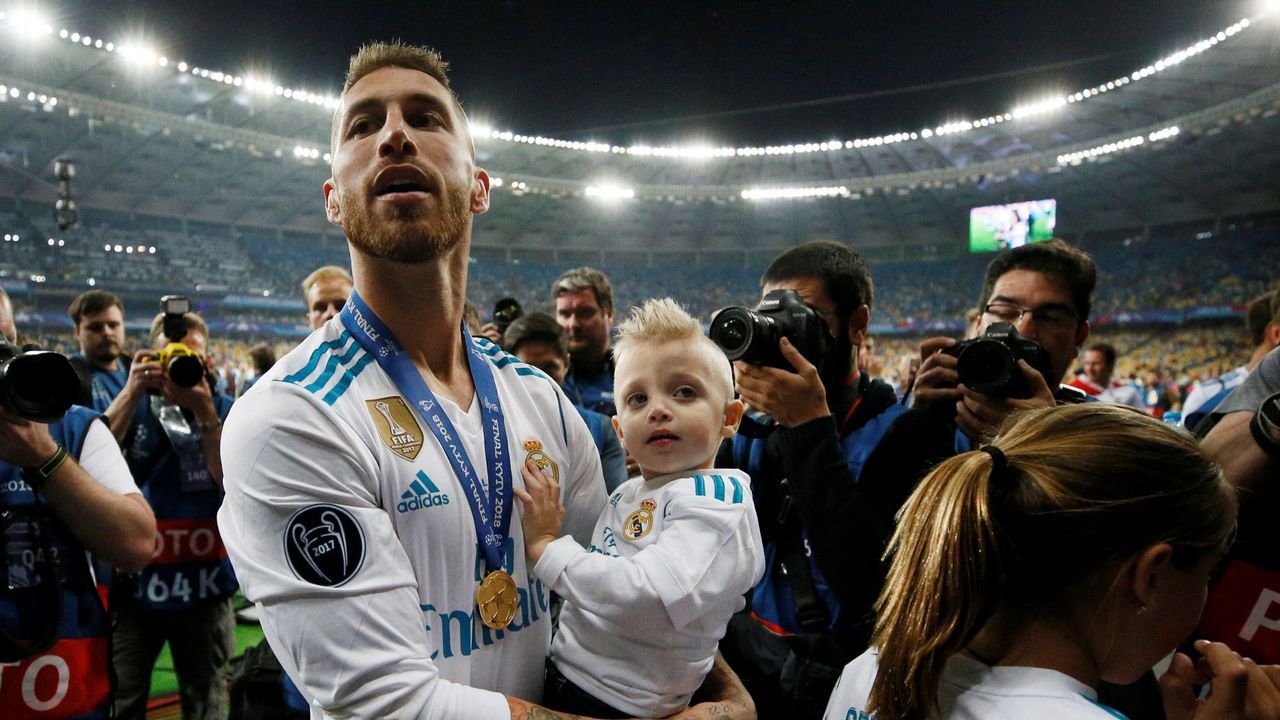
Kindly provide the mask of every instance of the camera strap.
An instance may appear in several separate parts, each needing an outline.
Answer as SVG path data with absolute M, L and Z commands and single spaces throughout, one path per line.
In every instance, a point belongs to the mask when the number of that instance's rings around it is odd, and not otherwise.
M 808 557 L 804 549 L 803 529 L 798 522 L 791 520 L 784 525 L 784 531 L 780 533 L 777 542 L 778 560 L 786 577 L 794 599 L 796 620 L 804 632 L 813 633 L 827 632 L 831 623 L 831 614 L 818 592 Z M 790 504 L 789 494 L 786 503 Z
M 203 452 L 200 433 L 186 418 L 179 406 L 165 404 L 161 397 L 151 396 L 151 411 L 168 439 L 179 461 L 181 491 L 185 493 L 201 492 L 213 489 L 215 485 Z
M 803 526 L 796 517 L 788 481 L 784 479 L 780 484 L 783 496 L 778 521 L 782 527 L 777 542 L 778 560 L 787 578 L 795 604 L 796 621 L 806 633 L 824 633 L 829 630 L 832 620 L 830 609 L 818 592 L 806 546 Z M 865 378 L 859 373 L 853 373 L 845 389 L 852 388 L 855 382 L 859 382 L 857 396 L 848 408 L 838 430 L 839 437 L 843 438 L 862 403 Z

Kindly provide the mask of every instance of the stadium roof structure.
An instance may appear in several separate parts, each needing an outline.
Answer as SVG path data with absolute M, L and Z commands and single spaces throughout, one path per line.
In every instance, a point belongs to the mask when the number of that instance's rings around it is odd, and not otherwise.
M 993 108 L 987 117 L 905 123 L 902 132 L 867 138 L 816 138 L 810 143 L 744 148 L 623 146 L 537 137 L 473 124 L 480 161 L 495 178 L 493 209 L 477 222 L 476 245 L 640 251 L 693 248 L 731 251 L 777 247 L 820 237 L 842 239 L 867 248 L 903 248 L 905 257 L 962 247 L 970 207 L 1051 196 L 1059 202 L 1060 235 L 1274 212 L 1280 201 L 1280 16 L 1244 18 L 1228 28 L 1206 28 L 1201 42 L 1088 88 L 1018 108 Z M 74 197 L 82 208 L 337 236 L 322 214 L 320 185 L 327 176 L 328 132 L 336 100 L 331 93 L 285 88 L 266 78 L 241 77 L 51 25 L 12 12 L 0 18 L 0 81 L 0 197 L 17 198 L 24 208 L 51 207 L 57 195 L 54 161 L 65 159 L 75 163 Z

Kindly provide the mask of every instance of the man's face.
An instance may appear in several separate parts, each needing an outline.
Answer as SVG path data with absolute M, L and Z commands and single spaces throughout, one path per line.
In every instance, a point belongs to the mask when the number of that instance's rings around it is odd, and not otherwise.
M 207 356 L 207 338 L 204 333 L 190 329 L 183 338 L 181 342 L 193 351 L 199 354 L 202 358 Z M 171 342 L 162 331 L 157 337 L 153 345 L 153 349 L 157 350 L 161 350 Z
M 724 370 L 712 364 L 717 350 L 686 339 L 634 347 L 615 368 L 615 395 L 618 411 L 613 423 L 622 443 L 635 460 L 646 478 L 711 466 L 727 424 L 736 425 L 738 417 L 727 418 L 730 399 L 721 383 L 716 382 Z
M 542 371 L 552 378 L 558 384 L 562 384 L 568 369 L 569 356 L 560 354 L 555 343 L 537 340 L 527 340 L 520 343 L 514 353 L 521 361 Z
M 352 245 L 366 255 L 402 263 L 425 263 L 447 254 L 468 235 L 472 216 L 488 209 L 490 184 L 486 172 L 474 166 L 466 121 L 446 88 L 426 73 L 399 67 L 384 67 L 364 76 L 344 96 L 338 122 L 332 167 L 333 177 L 324 184 L 328 221 L 342 227 Z
M 1100 385 L 1105 385 L 1111 381 L 1112 369 L 1106 364 L 1106 358 L 1103 352 L 1096 350 L 1086 350 L 1084 357 L 1084 373 L 1089 380 Z
M 113 306 L 94 314 L 84 314 L 74 329 L 83 354 L 92 362 L 105 365 L 114 362 L 124 349 L 125 335 L 123 314 L 119 306 Z
M 1089 322 L 1076 319 L 1061 321 L 1036 320 L 1031 311 L 1061 309 L 1076 312 L 1067 283 L 1057 275 L 1015 268 L 998 278 L 986 303 L 1005 303 L 1027 309 L 1014 325 L 1020 334 L 1041 344 L 1052 358 L 1055 377 L 1045 379 L 1051 389 L 1055 388 L 1070 368 L 1089 333 Z M 979 318 L 978 333 L 984 333 L 990 324 L 1000 320 L 985 312 Z
M 610 332 L 613 322 L 613 314 L 604 312 L 598 303 L 594 290 L 588 289 L 561 293 L 555 300 L 555 314 L 557 321 L 567 332 L 571 355 L 603 356 L 609 347 L 610 339 Z
M 330 319 L 336 316 L 345 303 L 351 291 L 352 285 L 342 278 L 333 278 L 316 281 L 309 289 L 306 297 L 308 322 L 312 330 L 317 329 Z

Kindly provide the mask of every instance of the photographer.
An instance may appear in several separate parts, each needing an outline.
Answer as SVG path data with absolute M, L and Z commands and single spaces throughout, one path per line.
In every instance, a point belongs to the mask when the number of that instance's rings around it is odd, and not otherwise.
M 120 615 L 114 638 L 113 662 L 118 678 L 117 717 L 142 718 L 145 712 L 152 669 L 161 647 L 168 641 L 173 654 L 184 718 L 220 717 L 228 700 L 222 672 L 233 648 L 234 621 L 229 600 L 237 587 L 216 523 L 216 513 L 222 501 L 221 424 L 232 406 L 231 398 L 213 392 L 206 365 L 207 326 L 183 298 L 165 298 L 166 312 L 155 317 L 150 334 L 154 352 L 136 357 L 133 369 L 158 393 L 137 404 L 125 457 L 157 515 L 160 544 L 151 564 L 135 579 L 132 588 L 122 585 L 114 596 Z
M 891 386 L 858 370 L 858 350 L 867 331 L 873 288 L 869 270 L 861 257 L 843 244 L 821 241 L 791 249 L 774 260 L 761 279 L 763 295 L 784 289 L 798 293 L 831 343 L 817 366 L 805 358 L 788 339 L 780 342 L 783 367 L 735 362 L 737 392 L 754 410 L 735 439 L 723 445 L 716 464 L 749 472 L 766 550 L 766 575 L 753 591 L 749 608 L 735 617 L 721 646 L 727 660 L 738 671 L 758 705 L 761 717 L 818 717 L 842 666 L 865 648 L 866 633 L 861 610 L 849 611 L 861 583 L 856 556 L 864 528 L 878 518 L 856 483 L 860 467 L 892 420 L 904 411 Z
M 48 425 L 22 419 L 8 407 L 0 406 L 0 523 L 6 558 L 6 582 L 0 584 L 0 704 L 6 718 L 70 718 L 110 712 L 110 670 L 107 659 L 110 619 L 99 593 L 110 581 L 110 569 L 87 557 L 132 573 L 151 558 L 156 526 L 152 512 L 138 491 L 109 429 L 87 408 L 74 406 L 59 420 Z M 17 337 L 8 295 L 0 289 L 0 331 L 7 340 Z
M 958 341 L 945 337 L 928 338 L 921 345 L 922 362 L 914 386 L 910 412 L 897 421 L 867 464 L 868 475 L 885 475 L 885 484 L 897 485 L 904 501 L 916 481 L 933 465 L 956 453 L 969 451 L 991 436 L 1013 411 L 1087 399 L 1082 392 L 1060 384 L 1088 336 L 1092 293 L 1096 283 L 1096 270 L 1092 257 L 1058 239 L 1046 243 L 1027 245 L 997 255 L 988 266 L 981 295 L 977 331 L 979 338 L 997 323 L 1010 323 L 1022 338 L 1039 344 L 1048 358 L 1048 377 L 1021 363 L 1021 380 L 1029 391 L 1024 398 L 1012 398 L 1006 394 L 977 392 L 961 384 L 958 357 L 945 351 L 955 349 Z
M 1090 255 L 1059 240 L 1022 246 L 999 254 L 988 265 L 980 298 L 977 338 L 961 342 L 943 337 L 926 339 L 921 346 L 922 363 L 912 396 L 912 408 L 893 424 L 865 465 L 859 485 L 877 504 L 882 534 L 873 545 L 877 555 L 887 546 L 895 516 L 921 478 L 939 462 L 989 442 L 1006 418 L 1019 410 L 1090 401 L 1085 393 L 1060 384 L 1089 335 L 1091 299 L 1096 283 L 1096 267 Z M 991 342 L 999 335 L 1018 363 L 1002 388 L 983 393 L 963 383 L 959 351 L 977 341 Z M 1101 700 L 1133 718 L 1163 717 L 1154 677 L 1149 673 L 1138 684 L 1121 687 L 1102 683 Z M 865 608 L 869 611 L 884 580 L 884 565 L 868 563 L 864 580 Z M 842 499 L 833 496 L 830 500 L 838 508 Z

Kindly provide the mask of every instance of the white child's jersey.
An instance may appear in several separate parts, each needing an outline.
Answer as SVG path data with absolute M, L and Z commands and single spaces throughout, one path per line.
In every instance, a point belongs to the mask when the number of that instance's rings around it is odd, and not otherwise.
M 1042 668 L 1016 666 L 989 666 L 963 655 L 953 655 L 946 663 L 939 687 L 939 707 L 934 716 L 940 720 L 1022 720 L 1026 718 L 1041 720 L 1123 720 L 1125 715 L 1097 702 L 1097 692 L 1087 685 L 1058 671 Z M 865 652 L 846 666 L 828 704 L 825 715 L 825 720 L 873 720 L 876 716 L 865 711 L 878 668 L 875 649 Z
M 684 708 L 712 666 L 716 648 L 731 616 L 745 605 L 743 595 L 764 575 L 763 546 L 747 474 L 738 471 L 717 469 L 691 476 L 669 475 L 647 480 L 637 476 L 616 489 L 596 524 L 589 551 L 568 537 L 551 542 L 534 568 L 534 574 L 565 599 L 551 655 L 557 667 L 571 682 L 613 708 L 642 717 L 664 717 Z
M 371 356 L 335 318 L 283 358 L 234 406 L 222 437 L 226 497 L 218 516 L 221 533 L 245 595 L 261 607 L 263 631 L 282 664 L 312 704 L 313 716 L 428 718 L 509 718 L 508 705 L 498 692 L 537 701 L 543 692 L 544 660 L 550 645 L 549 588 L 531 575 L 526 560 L 519 509 L 516 500 L 503 560 L 519 588 L 519 605 L 513 622 L 503 631 L 491 631 L 478 620 L 474 597 L 484 566 L 468 501 L 435 435 Z M 479 338 L 474 344 L 489 358 L 505 418 L 508 454 L 515 487 L 524 487 L 518 470 L 530 457 L 559 478 L 566 510 L 565 531 L 585 541 L 606 500 L 598 455 L 587 427 L 554 382 Z M 485 488 L 488 474 L 477 399 L 466 412 L 442 398 L 439 404 L 453 424 Z

